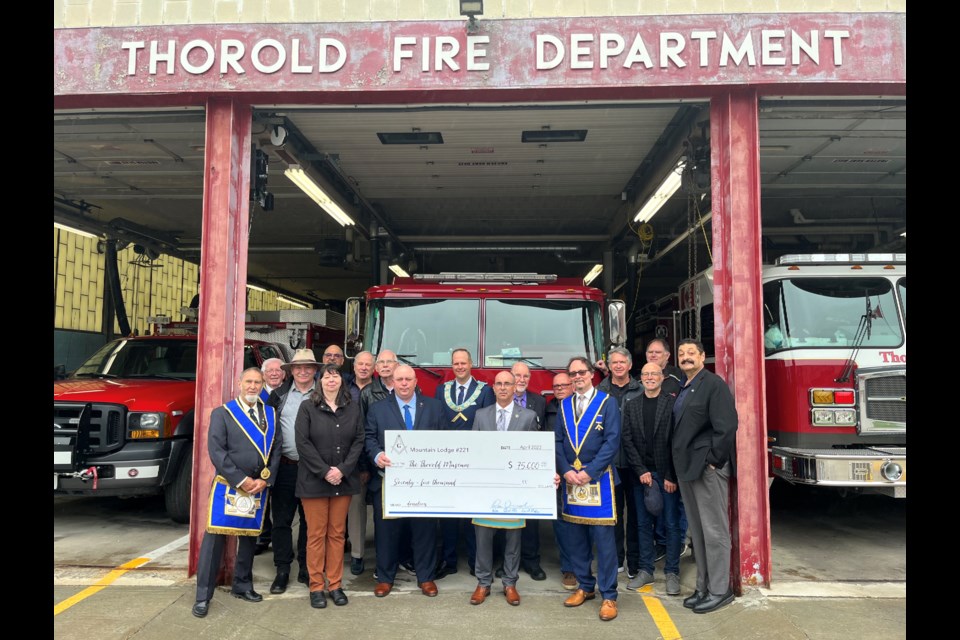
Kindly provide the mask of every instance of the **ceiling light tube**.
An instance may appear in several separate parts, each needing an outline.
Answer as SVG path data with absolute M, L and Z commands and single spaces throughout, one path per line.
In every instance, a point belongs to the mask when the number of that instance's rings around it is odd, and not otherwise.
M 396 276 L 401 277 L 407 278 L 411 277 L 409 273 L 405 270 L 398 264 L 390 264 L 389 268 Z
M 267 289 L 254 285 L 250 284 L 246 284 L 246 287 L 249 289 L 261 292 L 267 292 Z
M 350 217 L 299 165 L 290 165 L 283 174 L 287 177 L 336 221 L 342 226 L 348 226 L 356 224 Z
M 583 281 L 584 286 L 589 285 L 596 277 L 600 275 L 603 270 L 603 265 L 600 263 L 596 263 L 584 278 Z
M 96 234 L 73 227 L 54 221 L 54 227 L 76 234 L 82 237 L 90 238 L 100 240 L 101 236 Z
M 660 209 L 666 202 L 679 189 L 681 182 L 681 174 L 684 163 L 682 159 L 670 172 L 650 198 L 648 199 L 638 211 L 634 218 L 634 222 L 641 223 L 648 222 Z
M 286 303 L 302 309 L 308 309 L 309 306 L 301 302 L 292 299 L 282 295 L 277 295 L 277 301 Z

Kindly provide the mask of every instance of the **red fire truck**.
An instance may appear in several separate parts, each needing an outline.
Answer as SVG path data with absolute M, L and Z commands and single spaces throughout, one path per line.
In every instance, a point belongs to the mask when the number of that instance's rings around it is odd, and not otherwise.
M 771 475 L 793 483 L 837 488 L 844 491 L 877 493 L 906 498 L 906 255 L 889 254 L 828 254 L 786 255 L 762 270 L 768 450 Z M 713 355 L 713 274 L 711 269 L 682 284 L 679 303 L 679 336 L 700 338 L 708 355 Z
M 442 273 L 397 277 L 391 285 L 374 286 L 366 291 L 365 328 L 360 332 L 361 298 L 348 298 L 346 351 L 351 357 L 362 349 L 376 353 L 384 349 L 395 350 L 400 361 L 415 366 L 421 373 L 417 380 L 424 393 L 433 396 L 438 385 L 454 377 L 450 366 L 452 350 L 466 347 L 474 357 L 474 378 L 492 383 L 496 372 L 522 361 L 531 369 L 530 391 L 540 393 L 552 391 L 552 376 L 565 370 L 570 356 L 585 356 L 593 362 L 600 358 L 610 344 L 622 345 L 625 337 L 624 304 L 616 299 L 605 304 L 604 292 L 584 285 L 581 279 L 524 273 Z

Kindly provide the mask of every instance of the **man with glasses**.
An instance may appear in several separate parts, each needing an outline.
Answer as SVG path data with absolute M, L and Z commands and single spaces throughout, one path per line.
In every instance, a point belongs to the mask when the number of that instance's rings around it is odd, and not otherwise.
M 546 405 L 545 414 L 545 430 L 555 432 L 561 401 L 573 394 L 573 386 L 568 373 L 562 372 L 555 375 L 552 382 L 553 396 Z M 559 556 L 561 575 L 561 584 L 564 589 L 571 591 L 576 589 L 578 583 L 565 549 L 560 542 L 562 536 L 561 532 L 564 526 L 570 526 L 559 516 L 552 521 L 553 529 Z M 557 513 L 560 514 L 562 510 L 560 490 L 557 494 Z
M 621 445 L 614 462 L 621 480 L 620 490 L 616 494 L 617 522 L 615 526 L 616 545 L 618 560 L 618 572 L 622 572 L 626 563 L 628 578 L 633 579 L 637 574 L 640 560 L 637 527 L 637 514 L 634 508 L 633 498 L 635 482 L 629 468 L 629 464 Z M 631 377 L 632 357 L 629 351 L 622 347 L 610 348 L 607 358 L 607 365 L 610 376 L 601 381 L 597 388 L 609 394 L 616 400 L 622 417 L 626 403 L 643 394 L 643 388 L 639 382 Z M 626 518 L 623 516 L 626 508 Z
M 261 368 L 264 378 L 264 383 L 260 395 L 261 400 L 266 403 L 274 390 L 278 390 L 283 385 L 286 375 L 282 367 L 283 361 L 278 358 L 269 358 L 262 363 Z M 268 506 L 264 514 L 263 526 L 256 544 L 255 555 L 259 555 L 268 549 L 272 541 L 272 526 L 271 507 L 272 501 L 268 501 Z
M 666 393 L 675 397 L 677 396 L 684 376 L 680 368 L 668 364 L 671 353 L 667 345 L 666 341 L 660 338 L 654 338 L 648 342 L 645 354 L 647 361 L 658 365 L 662 371 L 664 376 L 661 390 Z
M 341 377 L 343 385 L 348 388 L 354 381 L 354 374 L 344 370 L 345 356 L 341 347 L 336 344 L 331 344 L 326 346 L 323 352 L 322 360 L 323 364 L 332 364 L 341 369 Z
M 659 365 L 648 361 L 641 370 L 643 393 L 626 405 L 622 418 L 622 447 L 630 468 L 624 473 L 637 483 L 634 492 L 634 503 L 630 505 L 638 517 L 639 555 L 639 572 L 628 583 L 627 588 L 636 591 L 654 582 L 654 566 L 657 554 L 654 536 L 655 516 L 646 509 L 644 496 L 647 486 L 661 493 L 663 506 L 660 519 L 664 521 L 666 538 L 664 571 L 667 595 L 680 595 L 679 565 L 681 541 L 679 519 L 679 507 L 680 495 L 671 455 L 673 396 L 661 392 L 663 375 Z
M 578 581 L 578 589 L 563 602 L 565 607 L 576 607 L 596 598 L 596 588 L 603 598 L 599 614 L 600 620 L 607 621 L 617 618 L 617 554 L 613 526 L 616 522 L 615 492 L 620 480 L 613 463 L 620 446 L 620 413 L 616 402 L 608 393 L 592 388 L 593 367 L 585 357 L 573 357 L 568 364 L 567 370 L 574 386 L 574 394 L 562 401 L 555 431 L 557 469 L 563 480 L 562 507 L 561 517 L 570 525 L 563 528 L 561 544 L 569 558 Z M 597 553 L 597 576 L 592 575 L 593 547 Z
M 512 365 L 511 372 L 515 376 L 516 385 L 514 401 L 518 406 L 533 410 L 537 416 L 537 429 L 542 430 L 544 425 L 546 400 L 543 396 L 528 389 L 531 376 L 530 367 L 522 362 L 517 362 Z M 541 566 L 539 528 L 539 520 L 530 520 L 523 529 L 521 535 L 521 568 L 528 573 L 533 580 L 540 581 L 546 579 L 546 575 Z M 503 570 L 501 566 L 495 573 L 498 578 L 502 577 Z
M 359 493 L 352 496 L 347 518 L 347 538 L 350 544 L 351 564 L 351 574 L 360 576 L 364 571 L 364 552 L 366 532 L 367 512 L 367 486 L 370 476 L 370 468 L 365 456 L 361 455 L 356 466 L 360 472 L 361 487 Z M 372 383 L 375 361 L 373 354 L 368 351 L 362 351 L 354 356 L 354 367 L 355 373 L 353 381 L 347 386 L 351 395 L 351 399 L 359 405 L 360 395 L 363 389 Z

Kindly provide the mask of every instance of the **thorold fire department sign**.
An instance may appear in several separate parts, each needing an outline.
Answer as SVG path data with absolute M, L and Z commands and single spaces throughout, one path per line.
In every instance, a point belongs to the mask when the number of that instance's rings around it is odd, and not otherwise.
M 539 20 L 480 20 L 478 32 L 467 34 L 464 21 L 420 22 L 195 25 L 55 30 L 54 96 L 239 92 L 367 92 L 450 89 L 518 89 L 568 87 L 612 87 L 630 85 L 658 87 L 809 83 L 906 83 L 906 15 L 889 13 L 767 14 L 549 19 Z

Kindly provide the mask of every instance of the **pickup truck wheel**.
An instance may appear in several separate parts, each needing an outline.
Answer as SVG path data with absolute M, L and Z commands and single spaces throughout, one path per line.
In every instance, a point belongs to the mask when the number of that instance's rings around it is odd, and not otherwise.
M 192 453 L 185 457 L 180 466 L 174 481 L 165 487 L 165 504 L 166 510 L 171 519 L 178 523 L 188 523 L 190 515 L 192 473 Z

